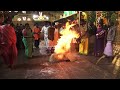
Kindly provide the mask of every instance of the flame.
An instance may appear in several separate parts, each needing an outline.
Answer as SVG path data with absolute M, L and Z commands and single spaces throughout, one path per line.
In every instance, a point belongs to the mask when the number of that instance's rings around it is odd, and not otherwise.
M 58 41 L 56 46 L 55 47 L 55 53 L 60 55 L 58 55 L 59 57 L 57 58 L 62 58 L 65 53 L 68 52 L 69 52 L 71 45 L 71 43 L 74 38 L 78 38 L 79 37 L 79 33 L 78 33 L 73 29 L 74 30 L 69 29 L 76 24 L 72 24 L 72 25 L 66 23 L 66 28 L 59 33 L 62 35 Z

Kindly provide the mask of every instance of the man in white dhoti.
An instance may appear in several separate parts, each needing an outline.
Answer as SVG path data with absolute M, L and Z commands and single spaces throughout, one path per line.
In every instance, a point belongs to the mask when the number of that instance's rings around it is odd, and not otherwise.
M 48 28 L 51 26 L 47 23 L 45 23 L 45 24 L 42 28 L 41 32 L 44 33 L 44 40 L 46 48 L 48 49 L 49 45 L 48 34 Z

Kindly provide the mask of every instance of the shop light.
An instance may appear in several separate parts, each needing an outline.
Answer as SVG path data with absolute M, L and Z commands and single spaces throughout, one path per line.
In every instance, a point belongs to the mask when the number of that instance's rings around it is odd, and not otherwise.
M 41 16 L 38 18 L 41 20 L 44 18 Z
M 47 20 L 49 20 L 49 17 L 46 17 Z
M 21 21 L 21 18 L 18 18 L 17 21 Z
M 26 21 L 26 17 L 22 17 L 24 21 Z
M 43 15 L 44 18 L 46 18 L 46 15 Z
M 17 12 L 19 11 L 15 11 L 13 12 Z
M 39 12 L 39 16 L 42 16 L 42 12 Z
M 31 21 L 31 19 L 29 18 L 27 18 L 27 21 Z
M 37 15 L 33 15 L 33 19 L 36 19 L 40 16 Z
M 26 14 L 26 11 L 22 11 L 22 13 Z

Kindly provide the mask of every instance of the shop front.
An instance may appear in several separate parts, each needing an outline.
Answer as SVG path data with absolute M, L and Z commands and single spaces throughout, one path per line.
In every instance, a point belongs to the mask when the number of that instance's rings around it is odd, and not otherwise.
M 49 21 L 49 17 L 45 15 L 41 15 L 41 12 L 40 15 L 32 14 L 21 14 L 15 15 L 13 19 L 12 20 L 15 25 L 17 24 L 21 25 L 19 24 L 25 25 L 25 23 L 29 23 L 30 27 L 33 28 L 34 24 L 37 23 L 41 26 L 43 26 L 45 21 L 51 22 Z
M 12 20 L 14 25 L 18 24 L 21 25 L 19 24 L 25 25 L 25 23 L 29 23 L 30 27 L 32 28 L 34 26 L 34 22 L 31 14 L 18 14 L 17 16 L 16 14 Z

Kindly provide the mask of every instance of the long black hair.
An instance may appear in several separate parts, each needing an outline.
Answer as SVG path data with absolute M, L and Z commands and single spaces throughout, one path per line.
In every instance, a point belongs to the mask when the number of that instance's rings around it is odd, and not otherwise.
M 104 25 L 103 20 L 103 19 L 100 19 L 99 23 L 103 29 L 103 23 Z

